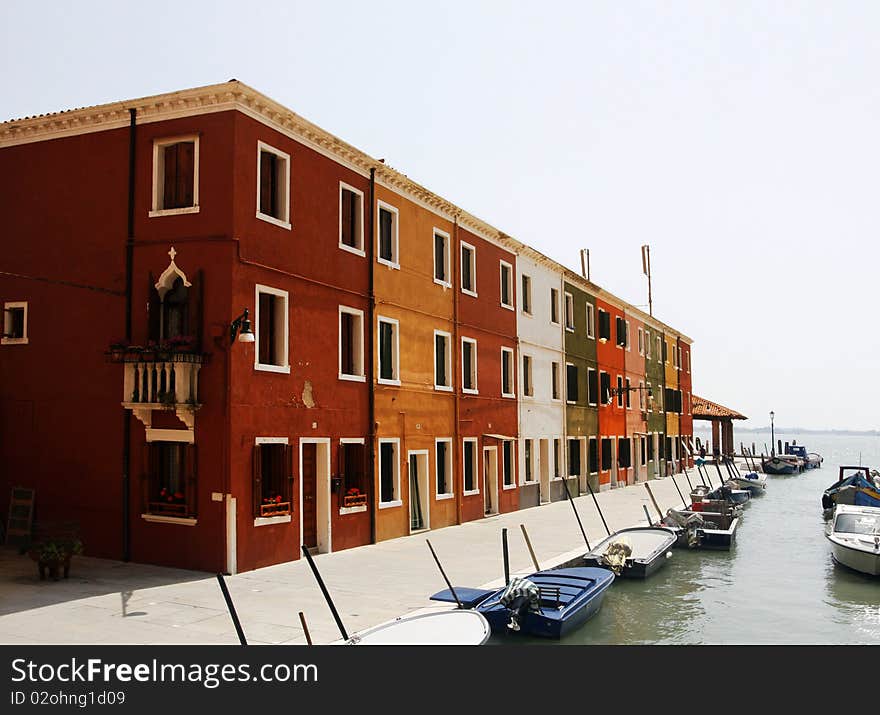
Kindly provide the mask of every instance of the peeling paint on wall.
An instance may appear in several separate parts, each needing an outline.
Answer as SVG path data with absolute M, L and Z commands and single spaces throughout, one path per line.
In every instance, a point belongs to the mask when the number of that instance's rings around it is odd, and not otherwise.
M 310 380 L 306 380 L 304 386 L 302 397 L 303 404 L 308 408 L 312 409 L 315 405 L 315 402 L 313 398 L 312 389 L 312 384 Z

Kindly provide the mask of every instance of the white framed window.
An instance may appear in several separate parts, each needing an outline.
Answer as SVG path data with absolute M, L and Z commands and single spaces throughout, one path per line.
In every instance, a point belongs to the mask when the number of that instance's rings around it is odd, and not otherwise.
M 380 200 L 377 204 L 377 227 L 376 231 L 377 243 L 376 252 L 377 262 L 386 265 L 391 269 L 400 269 L 399 256 L 399 212 L 397 208 Z
M 625 380 L 625 401 L 627 410 L 631 409 L 631 380 L 627 377 Z
M 520 297 L 521 303 L 521 312 L 527 315 L 532 315 L 532 301 L 531 280 L 530 276 L 523 274 L 521 277 L 521 293 Z
M 653 412 L 653 400 L 652 385 L 649 381 L 646 384 L 646 404 L 648 412 Z
M 683 354 L 685 361 L 685 368 L 687 373 L 690 373 L 690 359 L 689 352 L 685 351 Z
M 561 477 L 562 467 L 562 462 L 561 439 L 555 438 L 553 441 L 553 474 L 554 478 L 558 479 Z
M 450 262 L 450 238 L 449 234 L 434 227 L 433 232 L 433 279 L 435 283 L 445 287 L 451 287 Z
M 522 355 L 522 383 L 523 381 L 522 392 L 523 396 L 528 397 L 534 397 L 534 390 L 532 368 L 533 361 L 531 355 Z
M 656 336 L 656 353 L 658 362 L 663 362 L 662 355 L 662 348 L 665 343 L 662 342 L 661 336 Z
M 399 438 L 378 439 L 379 451 L 379 508 L 388 508 L 402 505 L 402 500 L 400 494 L 400 475 Z
M 606 311 L 600 308 L 598 310 L 598 320 L 599 324 L 598 328 L 599 338 L 600 342 L 604 343 L 611 339 L 610 314 Z
M 435 441 L 435 453 L 436 499 L 440 500 L 453 498 L 454 494 L 452 471 L 452 438 L 437 438 Z
M 505 261 L 500 261 L 500 302 L 502 307 L 512 310 L 514 309 L 513 286 L 513 266 Z
M 149 217 L 195 213 L 199 212 L 199 135 L 187 135 L 153 140 L 152 194 L 152 206 Z
M 339 379 L 364 382 L 366 378 L 364 368 L 364 314 L 362 310 L 340 305 L 339 310 Z
M 339 248 L 353 253 L 360 256 L 365 256 L 364 241 L 364 227 L 363 216 L 364 196 L 363 192 L 343 182 L 340 182 L 339 221 Z
M 460 271 L 461 273 L 461 288 L 462 292 L 475 297 L 477 296 L 476 277 L 476 250 L 474 246 L 462 241 L 460 245 L 461 259 Z
M 566 330 L 573 333 L 575 328 L 573 298 L 572 294 L 565 292 L 564 296 L 565 302 L 565 322 Z
M 673 366 L 677 371 L 678 367 L 678 352 L 677 348 L 674 343 L 671 344 L 672 362 Z
M 598 441 L 597 437 L 591 437 L 588 438 L 588 472 L 591 476 L 597 474 L 599 470 L 598 447 Z
M 596 406 L 599 398 L 599 388 L 598 375 L 596 369 L 588 367 L 587 372 L 588 404 L 591 406 Z
M 586 336 L 591 339 L 595 339 L 595 309 L 593 304 L 587 301 L 586 306 Z
M 523 483 L 533 483 L 537 481 L 536 476 L 535 464 L 534 443 L 533 439 L 523 439 L 524 454 Z
M 576 404 L 578 400 L 578 371 L 577 366 L 571 363 L 566 363 L 566 398 L 568 404 Z
M 550 288 L 550 323 L 559 325 L 559 302 L 558 297 L 559 291 L 555 288 Z
M 256 312 L 254 329 L 256 346 L 254 366 L 256 370 L 290 374 L 288 349 L 289 339 L 289 322 L 288 291 L 257 284 L 255 288 L 256 296 L 255 300 Z
M 681 370 L 682 366 L 682 350 L 680 346 L 679 345 L 676 349 L 677 355 L 677 366 L 676 364 L 677 369 Z
M 452 337 L 450 333 L 438 330 L 434 330 L 434 386 L 435 390 L 446 391 L 452 391 Z
M 25 301 L 9 301 L 4 303 L 3 330 L 2 339 L 0 339 L 0 344 L 6 345 L 23 344 L 28 344 L 28 303 Z
M 286 229 L 290 230 L 290 155 L 261 141 L 257 141 L 257 156 L 256 217 Z
M 600 383 L 600 405 L 610 405 L 612 400 L 611 391 L 610 374 L 601 370 L 599 371 Z
M 625 344 L 624 346 L 627 351 L 631 351 L 630 330 L 630 325 L 629 321 L 624 321 L 625 329 L 624 333 L 625 339 Z
M 645 333 L 645 355 L 646 359 L 651 359 L 651 336 L 650 332 L 646 330 Z
M 502 396 L 511 398 L 515 397 L 514 376 L 514 352 L 511 348 L 501 347 L 501 388 Z
M 395 385 L 400 385 L 399 364 L 399 320 L 379 315 L 377 319 L 378 343 L 379 347 L 378 366 L 379 370 L 378 379 L 378 384 Z
M 560 364 L 557 362 L 551 362 L 551 399 L 555 401 L 561 401 L 560 380 Z
M 618 375 L 617 378 L 617 389 L 616 387 L 617 405 L 621 409 L 623 406 L 624 395 L 623 392 L 623 380 L 622 376 Z
M 571 477 L 580 476 L 581 470 L 581 440 L 578 438 L 570 438 L 567 440 L 568 462 L 568 476 Z
M 514 458 L 514 440 L 504 440 L 501 445 L 502 449 L 503 489 L 512 489 L 516 487 L 515 461 Z
M 469 394 L 478 394 L 477 371 L 477 340 L 462 337 L 462 391 Z
M 254 441 L 252 485 L 253 493 L 253 526 L 256 527 L 280 523 L 290 523 L 294 505 L 293 490 L 293 471 L 291 461 L 291 452 L 287 437 L 256 437 Z
M 641 326 L 638 330 L 638 351 L 640 355 L 644 355 L 644 332 Z
M 639 381 L 639 409 L 644 413 L 646 405 L 645 386 L 643 381 Z
M 480 493 L 478 468 L 479 464 L 477 457 L 477 446 L 478 440 L 475 438 L 465 438 L 462 440 L 463 446 L 462 454 L 463 464 L 463 492 L 466 496 Z

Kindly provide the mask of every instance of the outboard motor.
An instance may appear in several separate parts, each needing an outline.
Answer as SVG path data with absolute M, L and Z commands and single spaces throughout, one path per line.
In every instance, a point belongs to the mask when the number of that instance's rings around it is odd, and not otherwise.
M 521 621 L 530 610 L 536 612 L 540 612 L 540 591 L 538 586 L 527 579 L 514 576 L 499 598 L 499 602 L 510 611 L 510 621 L 506 626 L 513 631 L 519 631 Z

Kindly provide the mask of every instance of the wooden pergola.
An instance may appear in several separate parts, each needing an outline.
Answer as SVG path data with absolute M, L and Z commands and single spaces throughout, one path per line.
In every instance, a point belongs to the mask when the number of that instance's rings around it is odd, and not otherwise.
M 712 437 L 713 453 L 718 453 L 719 443 L 722 455 L 730 455 L 734 452 L 733 429 L 733 420 L 747 420 L 747 417 L 731 409 L 693 394 L 692 416 L 694 420 L 712 421 Z

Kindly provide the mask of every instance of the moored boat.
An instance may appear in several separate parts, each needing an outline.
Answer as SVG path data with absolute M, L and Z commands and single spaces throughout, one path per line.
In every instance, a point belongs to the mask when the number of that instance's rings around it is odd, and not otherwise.
M 599 610 L 608 589 L 615 577 L 612 571 L 602 568 L 577 567 L 540 571 L 512 582 L 508 587 L 492 590 L 455 587 L 455 594 L 448 588 L 429 597 L 435 601 L 455 602 L 456 595 L 464 608 L 472 608 L 484 616 L 495 633 L 517 632 L 529 635 L 550 638 L 561 638 L 581 626 Z
M 487 619 L 477 610 L 453 610 L 432 612 L 397 618 L 351 635 L 347 640 L 335 641 L 333 645 L 483 645 L 491 635 L 491 628 Z
M 839 466 L 838 481 L 825 490 L 822 497 L 822 504 L 825 519 L 831 518 L 834 507 L 839 504 L 874 507 L 880 507 L 880 475 L 863 466 Z
M 785 448 L 785 454 L 797 457 L 803 461 L 804 465 L 804 469 L 810 469 L 819 468 L 823 461 L 822 456 L 816 453 L 808 453 L 804 445 L 787 444 Z
M 584 565 L 589 567 L 606 568 L 611 569 L 618 576 L 629 578 L 647 578 L 663 566 L 671 555 L 670 549 L 674 546 L 679 535 L 671 529 L 662 527 L 633 527 L 620 530 L 601 541 L 584 556 Z
M 835 561 L 851 569 L 873 576 L 880 576 L 880 508 L 839 504 L 835 507 L 832 521 L 826 526 L 826 535 L 832 546 L 832 555 Z
M 804 471 L 804 463 L 802 459 L 793 455 L 776 455 L 769 457 L 762 458 L 762 470 L 765 474 L 778 475 L 787 475 L 798 474 Z
M 755 472 L 750 472 L 746 474 L 738 476 L 732 479 L 740 489 L 748 489 L 752 496 L 764 493 L 766 486 L 766 476 Z

